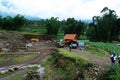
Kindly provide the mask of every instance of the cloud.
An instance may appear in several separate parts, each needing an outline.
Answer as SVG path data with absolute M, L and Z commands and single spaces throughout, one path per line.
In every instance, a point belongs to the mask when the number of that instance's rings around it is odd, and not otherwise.
M 119 0 L 0 0 L 0 9 L 5 12 L 12 13 L 20 14 L 25 15 L 35 16 L 38 17 L 42 18 L 59 17 L 61 19 L 65 19 L 69 17 L 73 17 L 77 19 L 91 19 L 93 16 L 98 15 L 99 15 L 101 10 L 105 7 L 107 6 L 107 7 L 116 11 L 119 17 L 120 12 L 120 8 L 119 4 L 120 6 Z

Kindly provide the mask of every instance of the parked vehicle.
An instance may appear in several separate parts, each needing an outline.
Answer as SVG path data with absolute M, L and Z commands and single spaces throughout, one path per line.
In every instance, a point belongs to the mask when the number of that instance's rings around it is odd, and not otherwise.
M 75 49 L 78 47 L 77 44 L 78 43 L 71 43 L 71 47 Z
M 78 46 L 78 42 L 76 41 L 72 41 L 74 40 L 71 41 L 67 44 L 72 46 L 70 47 L 76 49 Z
M 65 44 L 61 42 L 57 42 L 56 45 L 56 47 L 61 48 L 65 46 Z

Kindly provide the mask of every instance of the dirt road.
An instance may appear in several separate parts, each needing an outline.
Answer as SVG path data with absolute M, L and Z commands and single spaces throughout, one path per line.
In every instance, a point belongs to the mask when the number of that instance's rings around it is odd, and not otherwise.
M 97 64 L 99 64 L 101 67 L 106 68 L 106 67 L 111 65 L 110 58 L 108 57 L 102 57 L 91 54 L 85 53 L 82 51 L 78 49 L 73 49 L 70 51 L 81 56 L 83 56 L 87 58 L 88 58 L 89 62 Z M 63 48 L 69 51 L 69 48 L 65 47 L 67 48 Z

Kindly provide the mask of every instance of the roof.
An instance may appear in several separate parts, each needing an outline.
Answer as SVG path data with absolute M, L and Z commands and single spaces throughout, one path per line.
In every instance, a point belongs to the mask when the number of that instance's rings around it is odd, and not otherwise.
M 70 39 L 74 40 L 77 35 L 78 34 L 66 34 L 64 38 L 65 39 Z

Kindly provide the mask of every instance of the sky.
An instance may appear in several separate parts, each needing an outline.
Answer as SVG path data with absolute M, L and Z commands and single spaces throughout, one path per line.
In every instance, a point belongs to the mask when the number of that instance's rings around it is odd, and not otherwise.
M 69 18 L 82 19 L 92 19 L 93 16 L 98 16 L 100 15 L 100 11 L 105 7 L 108 7 L 110 9 L 115 10 L 118 16 L 120 16 L 120 1 L 118 0 L 0 0 L 0 13 L 16 14 L 27 15 L 35 17 L 43 18 L 44 19 L 54 17 L 59 17 L 60 20 Z

